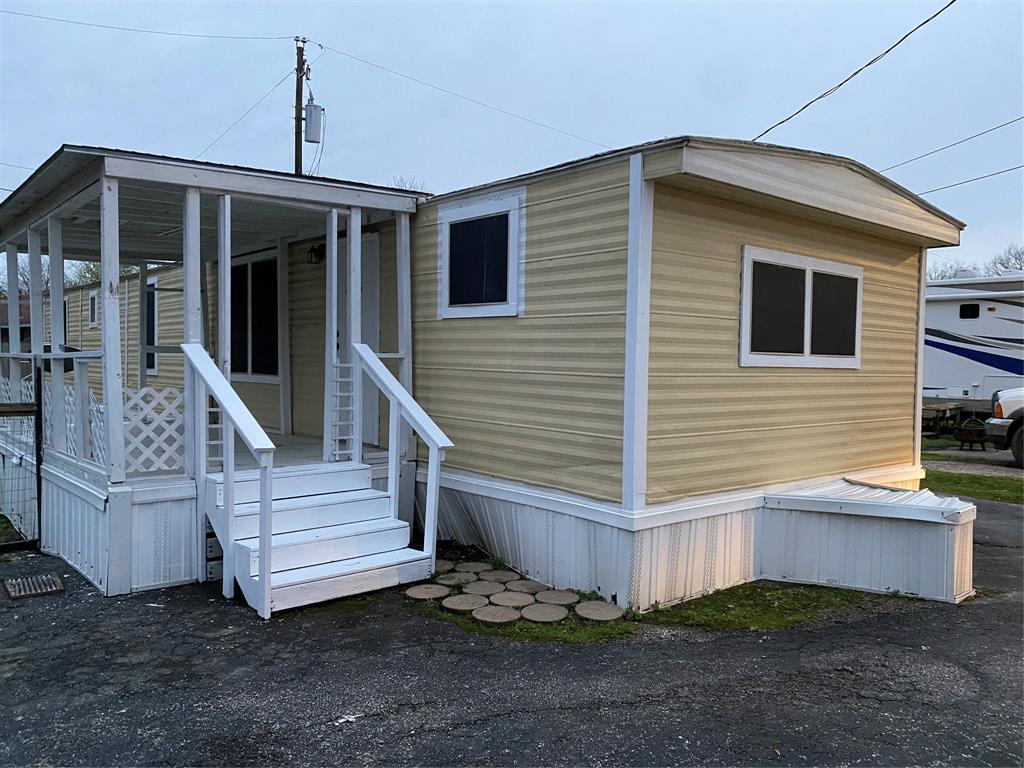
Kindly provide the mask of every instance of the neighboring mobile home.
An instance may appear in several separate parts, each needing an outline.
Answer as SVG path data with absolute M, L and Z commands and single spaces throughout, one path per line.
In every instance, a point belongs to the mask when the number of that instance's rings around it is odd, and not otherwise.
M 592 591 L 638 610 L 758 578 L 829 584 L 957 601 L 971 594 L 972 505 L 919 490 L 925 249 L 957 244 L 963 224 L 866 167 L 844 158 L 756 143 L 680 137 L 616 151 L 442 196 L 98 148 L 64 146 L 0 206 L 0 236 L 11 264 L 19 257 L 100 259 L 105 277 L 99 291 L 68 294 L 97 324 L 89 341 L 48 318 L 41 291 L 33 291 L 31 349 L 12 351 L 11 395 L 46 340 L 93 351 L 50 353 L 74 362 L 74 386 L 46 373 L 49 405 L 41 540 L 111 594 L 226 574 L 225 595 L 237 584 L 261 615 L 286 607 L 428 577 L 437 535 L 474 543 L 542 582 Z M 8 439 L 0 451 L 31 469 L 25 448 Z M 144 265 L 135 277 L 115 279 L 125 263 Z

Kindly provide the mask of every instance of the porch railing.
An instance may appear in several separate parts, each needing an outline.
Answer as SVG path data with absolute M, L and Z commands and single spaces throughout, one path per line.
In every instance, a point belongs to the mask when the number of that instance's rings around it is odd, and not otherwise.
M 388 462 L 387 486 L 391 515 L 397 518 L 399 507 L 399 471 L 401 458 L 407 442 L 402 439 L 402 421 L 406 422 L 428 446 L 428 464 L 424 516 L 424 536 L 423 551 L 430 556 L 430 566 L 433 573 L 436 557 L 436 536 L 440 465 L 446 449 L 453 447 L 453 443 L 399 382 L 378 357 L 365 343 L 355 343 L 352 348 L 361 365 L 355 367 L 370 378 L 389 402 Z M 362 382 L 353 381 L 353 387 Z
M 205 484 L 206 460 L 209 440 L 207 396 L 217 403 L 222 429 L 221 453 L 223 469 L 224 544 L 223 576 L 225 595 L 233 591 L 234 569 L 234 445 L 236 431 L 259 465 L 259 555 L 258 574 L 261 600 L 257 608 L 261 617 L 270 618 L 271 572 L 273 455 L 275 446 L 202 345 L 198 343 L 185 343 L 180 345 L 185 357 L 187 377 L 191 377 L 196 406 L 192 415 L 197 421 L 193 433 L 196 437 L 192 462 L 200 491 L 200 521 L 204 530 L 206 513 Z

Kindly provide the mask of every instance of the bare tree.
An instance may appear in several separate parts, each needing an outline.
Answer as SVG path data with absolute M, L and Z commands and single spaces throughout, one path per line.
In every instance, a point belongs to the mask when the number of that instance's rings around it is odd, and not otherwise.
M 415 176 L 394 175 L 392 179 L 392 186 L 399 189 L 417 192 L 425 192 L 426 185 L 424 181 Z
M 1024 271 L 1024 246 L 1016 244 L 1010 244 L 1000 253 L 992 257 L 984 266 L 984 271 L 987 276 L 996 276 L 1011 270 Z
M 964 261 L 959 259 L 951 259 L 942 261 L 929 261 L 927 268 L 927 280 L 943 280 L 956 278 L 959 272 L 972 269 L 971 265 Z
M 101 266 L 99 262 L 74 262 L 73 268 L 71 262 L 67 262 L 65 282 L 67 286 L 74 287 L 92 284 L 97 284 L 101 282 Z M 132 265 L 126 265 L 122 264 L 120 268 L 120 277 L 124 278 L 137 273 L 139 267 Z

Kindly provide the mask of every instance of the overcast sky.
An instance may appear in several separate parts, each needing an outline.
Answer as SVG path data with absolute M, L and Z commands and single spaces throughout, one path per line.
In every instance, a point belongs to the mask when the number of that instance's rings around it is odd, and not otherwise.
M 944 4 L 942 0 L 895 2 L 473 2 L 277 3 L 95 2 L 0 2 L 0 8 L 115 25 L 234 35 L 301 35 L 614 148 L 683 133 L 749 139 L 867 61 Z M 170 38 L 83 27 L 0 14 L 0 162 L 36 167 L 63 142 L 99 145 L 187 157 L 196 155 L 295 65 L 292 40 L 247 41 Z M 960 0 L 882 61 L 766 138 L 776 143 L 846 155 L 880 169 L 1024 114 L 1024 4 L 1018 0 Z M 417 178 L 431 192 L 442 192 L 515 174 L 600 151 L 601 147 L 490 111 L 331 52 L 313 65 L 312 89 L 329 116 L 321 174 L 389 185 L 396 176 Z M 968 223 L 961 248 L 934 252 L 937 257 L 982 261 L 1012 242 L 1024 242 L 1024 175 L 1019 171 L 929 195 L 928 200 Z M 914 191 L 925 190 L 1024 163 L 1024 123 L 1019 123 L 891 172 L 894 179 Z M 293 85 L 289 80 L 202 158 L 290 171 Z M 0 165 L 0 187 L 16 187 L 30 172 Z M 310 60 L 322 52 L 310 43 Z

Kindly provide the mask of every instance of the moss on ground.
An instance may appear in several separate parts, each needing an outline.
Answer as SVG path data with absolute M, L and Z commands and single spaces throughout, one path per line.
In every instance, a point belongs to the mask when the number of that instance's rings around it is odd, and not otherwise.
M 935 492 L 951 495 L 992 500 L 1017 504 L 1024 504 L 1024 483 L 1019 477 L 1006 477 L 947 472 L 930 469 L 920 486 Z
M 467 632 L 485 636 L 500 637 L 520 641 L 539 641 L 581 644 L 619 639 L 634 633 L 638 624 L 627 619 L 604 623 L 598 623 L 582 620 L 571 614 L 566 620 L 552 624 L 538 624 L 522 619 L 506 625 L 487 625 L 466 614 L 457 614 L 443 609 L 438 602 L 424 601 L 419 606 L 421 611 L 430 617 L 454 623 Z
M 21 536 L 10 521 L 5 515 L 0 514 L 0 542 L 4 542 L 17 541 L 21 540 Z
M 780 630 L 819 619 L 829 612 L 843 608 L 856 608 L 886 598 L 861 592 L 828 587 L 790 584 L 763 581 L 745 584 L 671 606 L 650 611 L 636 617 L 643 622 L 690 626 L 716 630 Z

